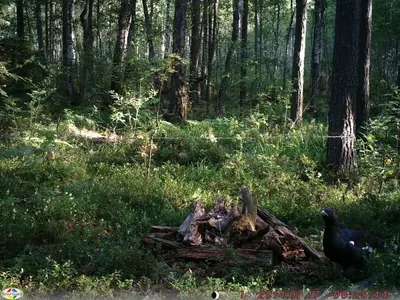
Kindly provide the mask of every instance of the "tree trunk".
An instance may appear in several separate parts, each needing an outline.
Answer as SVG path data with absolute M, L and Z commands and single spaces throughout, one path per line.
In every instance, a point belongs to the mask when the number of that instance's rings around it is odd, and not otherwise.
M 25 38 L 24 37 L 24 5 L 23 0 L 16 0 L 16 5 L 17 23 L 17 37 L 21 39 Z
M 148 10 L 147 0 L 142 0 L 144 16 L 145 16 L 146 35 L 148 44 L 149 52 L 148 57 L 149 61 L 153 61 L 155 57 L 155 51 L 153 42 L 152 23 L 151 17 Z
M 249 4 L 249 0 L 243 0 L 243 8 L 241 34 L 241 61 L 240 74 L 241 80 L 239 96 L 239 103 L 244 104 L 246 100 L 247 94 L 247 54 L 248 32 L 248 24 Z
M 327 144 L 327 159 L 328 163 L 339 169 L 347 170 L 351 170 L 357 167 L 355 145 L 355 117 L 357 81 L 357 74 L 359 26 L 359 1 L 337 0 L 336 9 L 335 34 L 334 49 L 332 67 L 331 94 L 329 116 L 328 143 Z
M 200 87 L 199 82 L 197 78 L 199 74 L 199 60 L 201 39 L 200 32 L 201 22 L 200 24 L 201 0 L 192 0 L 192 24 L 191 37 L 190 60 L 190 99 L 193 105 L 197 105 L 199 101 L 199 97 Z
M 137 0 L 131 0 L 130 3 L 130 22 L 128 35 L 127 44 L 127 57 L 128 59 L 132 56 L 133 52 L 133 42 L 135 41 L 136 25 L 136 12 Z
M 209 2 L 208 0 L 204 0 L 203 7 L 203 15 L 202 19 L 203 27 L 202 25 L 203 37 L 202 57 L 201 66 L 201 77 L 205 79 L 201 81 L 201 87 L 200 89 L 201 93 L 200 98 L 204 100 L 205 101 L 206 100 L 207 86 L 207 77 L 208 69 L 207 71 L 208 62 L 209 32 L 208 27 L 209 29 L 209 20 L 208 16 L 209 12 Z
M 292 121 L 298 124 L 302 122 L 303 100 L 304 70 L 304 63 L 306 40 L 307 9 L 307 0 L 296 0 L 296 27 L 294 48 L 293 63 L 292 78 L 293 84 L 293 90 L 291 98 L 291 117 Z
M 173 119 L 186 120 L 189 114 L 189 107 L 188 90 L 185 75 L 185 67 L 182 60 L 185 56 L 186 48 L 186 37 L 187 9 L 188 5 L 187 0 L 175 0 L 175 9 L 173 27 L 173 42 L 172 51 L 180 56 L 180 58 L 176 58 L 177 62 L 174 68 L 175 72 L 172 74 L 171 83 L 171 91 L 170 114 Z
M 372 9 L 372 0 L 360 0 L 360 20 L 359 39 L 358 76 L 356 108 L 356 133 L 359 135 L 361 128 L 369 118 L 370 96 L 370 59 L 371 51 Z
M 260 33 L 259 26 L 259 0 L 254 0 L 254 51 L 254 56 L 255 62 L 256 62 L 254 71 L 256 79 L 256 82 L 257 92 L 260 86 L 260 82 L 259 78 L 261 78 L 261 72 L 259 72 L 259 68 L 258 66 L 260 63 L 260 58 L 261 56 L 259 52 L 259 37 Z
M 42 23 L 41 10 L 41 0 L 36 0 L 35 3 L 35 9 L 36 27 L 38 43 L 38 49 L 41 51 L 45 50 L 44 49 L 43 29 Z
M 129 18 L 130 14 L 129 5 L 129 0 L 121 0 L 121 4 L 119 14 L 118 24 L 117 37 L 115 44 L 115 48 L 113 58 L 113 72 L 111 82 L 111 89 L 118 93 L 121 93 L 122 89 L 121 83 L 123 79 L 123 61 L 125 56 L 126 44 L 126 36 L 129 25 Z
M 80 103 L 84 102 L 87 89 L 92 89 L 93 85 L 93 72 L 94 68 L 93 59 L 93 44 L 94 40 L 93 31 L 93 10 L 94 0 L 87 0 L 84 9 L 80 15 L 80 19 L 83 31 L 83 58 L 80 85 L 79 89 Z
M 322 44 L 323 24 L 325 7 L 325 0 L 315 0 L 314 17 L 314 37 L 312 49 L 311 75 L 311 91 L 310 110 L 315 112 L 316 108 L 316 99 L 318 95 L 319 87 L 322 53 L 323 48 Z
M 45 56 L 48 57 L 49 53 L 49 44 L 50 46 L 49 35 L 49 0 L 45 0 L 45 37 L 46 35 L 45 44 Z
M 165 20 L 165 24 L 164 43 L 164 57 L 170 53 L 171 51 L 171 29 L 170 22 L 171 24 L 170 12 L 171 0 L 166 0 L 166 10 L 165 14 L 166 14 Z
M 272 80 L 274 84 L 275 89 L 277 85 L 277 79 L 278 65 L 279 55 L 278 55 L 280 36 L 280 28 L 281 16 L 280 18 L 281 10 L 281 5 L 279 1 L 276 4 L 276 26 L 274 32 L 274 51 L 273 56 L 274 54 L 273 65 L 273 69 L 272 76 L 273 76 Z
M 74 0 L 63 0 L 62 18 L 63 28 L 63 64 L 66 74 L 66 94 L 70 97 L 73 104 L 76 104 L 75 93 L 72 70 L 73 66 L 74 54 L 72 32 L 73 8 Z
M 212 85 L 213 65 L 215 53 L 216 40 L 217 28 L 217 20 L 218 0 L 214 0 L 210 6 L 208 15 L 209 19 L 209 27 L 208 25 L 209 32 L 208 37 L 209 35 L 208 41 L 209 43 L 208 48 L 208 52 L 207 56 L 208 60 L 207 66 L 206 95 L 205 93 L 206 108 L 207 114 L 211 106 L 212 92 Z
M 294 0 L 291 0 L 290 9 L 291 13 L 289 25 L 287 31 L 286 37 L 285 54 L 283 66 L 283 90 L 286 91 L 286 77 L 288 72 L 288 64 L 290 52 L 289 48 L 290 44 L 291 35 L 292 31 L 293 23 L 295 13 L 294 6 L 293 4 Z
M 233 0 L 233 17 L 232 30 L 231 43 L 227 55 L 225 63 L 225 69 L 219 91 L 217 110 L 219 115 L 223 114 L 224 107 L 225 103 L 225 98 L 231 82 L 232 74 L 232 66 L 234 57 L 236 54 L 237 44 L 239 36 L 239 0 Z

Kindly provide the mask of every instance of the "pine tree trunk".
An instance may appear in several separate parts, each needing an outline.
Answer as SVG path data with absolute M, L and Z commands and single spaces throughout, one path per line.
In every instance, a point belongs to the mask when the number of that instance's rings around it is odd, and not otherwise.
M 280 18 L 281 10 L 281 6 L 279 2 L 277 2 L 276 5 L 276 26 L 274 32 L 274 50 L 273 55 L 274 53 L 273 65 L 272 80 L 274 83 L 274 87 L 278 86 L 277 85 L 278 65 L 279 52 L 278 54 L 279 47 L 280 35 L 280 30 L 281 16 Z
M 372 0 L 360 0 L 360 18 L 359 41 L 358 74 L 357 99 L 356 106 L 356 128 L 357 136 L 360 132 L 362 127 L 369 118 L 370 96 L 370 66 L 371 44 L 372 16 Z
M 209 32 L 208 37 L 208 43 L 209 41 L 207 59 L 208 57 L 207 70 L 207 78 L 206 82 L 207 82 L 205 98 L 206 104 L 206 110 L 208 114 L 211 106 L 212 92 L 212 87 L 213 65 L 215 53 L 216 40 L 217 26 L 217 20 L 218 0 L 214 0 L 210 6 L 208 15 L 209 19 L 209 27 L 208 25 Z
M 239 38 L 239 0 L 233 0 L 233 17 L 231 43 L 227 55 L 225 63 L 225 69 L 219 91 L 218 100 L 217 110 L 218 114 L 222 115 L 224 108 L 226 95 L 229 88 L 231 82 L 232 72 L 232 66 L 234 57 L 236 54 L 238 38 Z
M 285 50 L 285 55 L 283 65 L 283 90 L 286 91 L 286 81 L 287 81 L 286 77 L 289 72 L 288 69 L 288 64 L 290 52 L 290 49 L 289 49 L 293 24 L 294 17 L 295 13 L 294 6 L 293 4 L 294 0 L 291 0 L 290 9 L 291 13 L 289 25 L 287 29 L 286 39 Z
M 178 60 L 174 68 L 175 72 L 172 74 L 171 83 L 171 91 L 170 114 L 172 119 L 185 120 L 188 118 L 189 112 L 189 108 L 188 89 L 185 77 L 185 67 L 180 58 L 175 58 Z M 178 54 L 181 58 L 185 58 L 186 50 L 186 31 L 188 0 L 175 0 L 175 7 L 173 31 L 173 39 L 172 52 Z
M 25 38 L 24 37 L 24 5 L 23 0 L 16 0 L 16 5 L 17 23 L 17 37 L 21 39 Z
M 127 57 L 128 59 L 132 56 L 133 52 L 133 42 L 135 41 L 136 27 L 136 12 L 137 0 L 131 0 L 130 3 L 130 22 L 128 35 L 127 44 Z
M 315 112 L 316 108 L 316 99 L 318 95 L 320 78 L 321 64 L 323 47 L 322 46 L 323 25 L 325 6 L 325 0 L 315 0 L 314 17 L 314 37 L 312 49 L 311 75 L 311 91 L 310 110 Z
M 336 168 L 348 171 L 356 168 L 357 164 L 356 160 L 355 141 L 356 117 L 355 113 L 356 103 L 357 79 L 357 67 L 359 48 L 358 49 L 359 27 L 359 1 L 337 0 L 336 10 L 335 33 L 334 49 L 332 67 L 331 94 L 329 116 L 329 122 L 327 150 L 327 162 Z
M 63 64 L 66 74 L 66 94 L 71 98 L 72 104 L 76 104 L 75 93 L 72 70 L 73 66 L 74 54 L 72 32 L 73 8 L 74 0 L 63 0 L 62 18 L 63 28 Z
M 111 89 L 118 93 L 121 93 L 122 89 L 121 83 L 123 79 L 123 61 L 125 56 L 126 48 L 126 39 L 127 31 L 129 27 L 129 19 L 130 13 L 128 0 L 121 0 L 121 4 L 119 14 L 118 24 L 117 37 L 115 44 L 115 48 L 113 58 L 113 72 L 111 82 Z
M 199 81 L 197 79 L 199 75 L 199 61 L 201 40 L 200 31 L 201 25 L 200 21 L 201 5 L 201 0 L 192 0 L 192 22 L 191 37 L 190 60 L 190 99 L 193 105 L 197 105 L 199 101 L 199 97 L 200 89 Z
M 92 89 L 93 85 L 93 73 L 94 69 L 93 52 L 93 44 L 94 40 L 93 29 L 93 10 L 94 0 L 87 0 L 84 9 L 80 15 L 80 19 L 83 31 L 83 60 L 81 68 L 81 77 L 79 90 L 80 104 L 84 102 L 87 89 Z
M 45 37 L 46 35 L 45 44 L 45 56 L 48 57 L 49 55 L 49 47 L 50 43 L 49 34 L 49 0 L 45 0 Z
M 153 42 L 152 23 L 151 17 L 148 10 L 147 0 L 142 0 L 144 16 L 145 16 L 145 20 L 146 32 L 147 39 L 149 52 L 148 57 L 149 61 L 153 61 L 155 57 L 155 51 Z
M 45 50 L 44 49 L 43 29 L 42 23 L 41 10 L 41 0 L 36 0 L 35 3 L 35 12 L 36 24 L 36 28 L 38 43 L 38 49 L 41 51 Z
M 307 0 L 296 0 L 296 26 L 295 39 L 293 60 L 292 81 L 293 86 L 293 90 L 291 98 L 291 120 L 297 124 L 302 122 L 303 102 L 304 70 L 304 63 L 306 40 L 307 9 Z
M 208 28 L 212 25 L 209 25 L 209 16 L 208 18 L 209 10 L 209 2 L 208 0 L 204 0 L 203 7 L 202 25 L 203 37 L 203 43 L 201 61 L 201 77 L 204 78 L 201 83 L 201 87 L 200 89 L 201 93 L 200 98 L 204 101 L 206 101 L 207 85 L 207 79 L 208 69 L 207 71 L 208 63 L 208 57 L 209 37 L 209 32 Z
M 170 25 L 171 21 L 170 12 L 171 0 L 166 0 L 165 24 L 164 43 L 164 57 L 170 53 L 171 51 L 171 27 Z
M 239 103 L 244 104 L 246 100 L 247 94 L 247 54 L 248 32 L 248 26 L 249 4 L 249 0 L 243 0 L 243 6 L 241 34 L 241 63 L 240 74 L 241 80 L 239 96 Z

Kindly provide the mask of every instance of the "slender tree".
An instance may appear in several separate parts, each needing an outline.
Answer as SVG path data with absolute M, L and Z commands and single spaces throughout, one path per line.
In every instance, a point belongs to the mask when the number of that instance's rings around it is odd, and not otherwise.
M 210 1 L 208 0 L 204 0 L 203 2 L 202 25 L 202 30 L 201 28 L 203 38 L 203 42 L 201 60 L 201 78 L 203 78 L 200 85 L 201 85 L 200 90 L 200 98 L 205 101 L 206 101 L 207 86 L 208 61 L 209 35 L 209 16 L 208 18 L 209 13 L 209 9 Z
M 212 83 L 213 69 L 213 65 L 215 54 L 216 45 L 217 31 L 217 26 L 218 4 L 218 0 L 214 0 L 210 3 L 208 17 L 209 17 L 208 24 L 208 46 L 207 51 L 208 49 L 207 60 L 208 58 L 207 66 L 206 89 L 205 98 L 206 106 L 206 110 L 208 113 L 211 105 L 212 93 Z
M 171 16 L 170 10 L 171 4 L 171 0 L 166 0 L 165 22 L 164 44 L 164 56 L 169 55 L 167 54 L 171 52 L 171 27 L 170 22 L 171 24 L 171 19 L 170 14 Z
M 327 151 L 327 162 L 337 168 L 345 170 L 351 170 L 357 167 L 355 146 L 356 120 L 355 110 L 356 106 L 357 76 L 358 71 L 357 67 L 359 50 L 358 46 L 359 34 L 359 1 L 337 0 L 336 6 L 335 35 L 332 69 L 331 90 L 331 94 L 329 112 L 329 121 Z
M 36 28 L 38 44 L 38 49 L 42 51 L 43 49 L 44 51 L 44 46 L 43 29 L 41 11 L 41 1 L 43 0 L 36 0 L 35 3 L 35 10 Z
M 285 53 L 283 65 L 283 90 L 286 90 L 286 77 L 289 72 L 288 70 L 289 68 L 288 64 L 290 52 L 290 43 L 292 32 L 293 22 L 295 13 L 294 6 L 294 0 L 291 0 L 290 5 L 290 10 L 291 12 L 289 24 L 287 29 L 287 33 L 285 37 L 286 41 L 285 42 Z
M 200 32 L 201 26 L 200 20 L 201 10 L 201 0 L 192 0 L 192 7 L 191 11 L 192 15 L 191 19 L 192 19 L 191 37 L 190 58 L 190 99 L 193 104 L 198 104 L 199 100 L 200 85 L 198 80 L 199 72 L 199 62 L 201 38 Z
M 186 50 L 186 31 L 188 0 L 175 0 L 175 9 L 173 27 L 173 42 L 172 49 L 173 53 L 177 54 L 181 57 L 176 58 L 175 71 L 172 75 L 171 82 L 171 99 L 169 113 L 175 119 L 186 120 L 189 114 L 189 104 L 187 83 L 185 77 L 185 68 L 182 60 L 185 56 Z
M 153 61 L 155 57 L 155 52 L 153 40 L 152 24 L 151 15 L 149 12 L 148 7 L 147 0 L 142 0 L 143 10 L 144 15 L 145 19 L 146 33 L 148 45 L 149 52 L 148 59 L 149 57 L 149 61 Z
M 73 10 L 74 0 L 63 0 L 62 14 L 63 34 L 63 64 L 66 74 L 66 94 L 70 97 L 73 104 L 77 104 L 75 97 L 75 91 L 72 72 L 74 57 L 73 39 L 72 32 Z
M 87 0 L 85 4 L 84 8 L 80 16 L 80 19 L 83 30 L 83 61 L 81 64 L 81 77 L 79 89 L 80 102 L 83 103 L 88 87 L 90 90 L 93 86 L 93 72 L 94 68 L 93 51 L 93 44 L 94 40 L 93 29 L 93 10 L 94 0 Z
M 118 22 L 117 37 L 115 44 L 113 59 L 113 72 L 111 82 L 111 89 L 120 94 L 122 89 L 121 82 L 123 79 L 123 62 L 125 57 L 126 47 L 126 37 L 128 33 L 129 27 L 130 12 L 128 0 L 121 0 Z
M 323 46 L 322 42 L 323 30 L 323 25 L 325 6 L 325 0 L 315 0 L 314 13 L 314 33 L 312 49 L 311 76 L 311 91 L 310 110 L 315 111 L 316 109 L 316 99 L 318 94 L 320 77 L 321 65 Z
M 307 8 L 307 0 L 296 0 L 296 26 L 295 37 L 294 50 L 293 61 L 292 78 L 293 90 L 291 98 L 291 118 L 293 122 L 297 123 L 301 123 L 302 119 L 303 105 L 303 97 L 304 75 L 304 64 L 306 41 Z
M 24 21 L 24 5 L 23 0 L 16 0 L 16 5 L 17 23 L 17 37 L 23 39 L 24 37 L 25 30 Z
M 370 96 L 370 67 L 371 45 L 372 17 L 372 0 L 360 0 L 360 18 L 359 41 L 358 73 L 357 97 L 356 108 L 356 131 L 358 135 L 362 127 L 369 118 Z
M 239 101 L 242 105 L 245 101 L 247 96 L 247 64 L 248 30 L 248 26 L 249 4 L 249 0 L 243 0 L 243 7 L 241 27 L 241 59 L 240 74 L 241 80 L 239 96 Z
M 128 35 L 127 44 L 127 57 L 128 59 L 132 56 L 133 52 L 133 43 L 135 39 L 136 29 L 136 14 L 137 0 L 131 0 L 130 3 L 130 22 Z
M 239 36 L 239 0 L 233 0 L 233 19 L 232 28 L 231 43 L 229 47 L 225 63 L 225 69 L 221 84 L 219 89 L 217 110 L 218 114 L 223 114 L 223 110 L 224 108 L 226 95 L 229 88 L 231 82 L 232 72 L 232 63 L 237 51 L 237 44 Z

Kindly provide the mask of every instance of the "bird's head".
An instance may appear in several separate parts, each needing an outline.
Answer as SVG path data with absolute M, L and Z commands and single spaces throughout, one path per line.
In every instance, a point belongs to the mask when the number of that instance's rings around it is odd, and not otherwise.
M 326 225 L 330 224 L 334 224 L 337 223 L 338 219 L 338 217 L 335 211 L 336 210 L 334 210 L 330 208 L 326 208 L 322 210 L 320 212 L 324 220 Z

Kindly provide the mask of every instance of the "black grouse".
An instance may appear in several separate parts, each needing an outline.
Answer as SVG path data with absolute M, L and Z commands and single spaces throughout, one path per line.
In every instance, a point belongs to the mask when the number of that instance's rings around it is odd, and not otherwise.
M 364 264 L 364 256 L 370 254 L 373 250 L 373 248 L 377 248 L 382 249 L 384 245 L 380 238 L 368 232 L 363 232 L 341 227 L 339 223 L 337 214 L 332 208 L 326 208 L 320 212 L 325 222 L 325 227 L 323 241 L 324 252 L 327 258 L 344 267 L 345 271 L 351 267 L 362 268 Z

